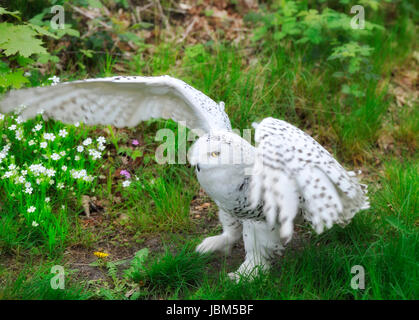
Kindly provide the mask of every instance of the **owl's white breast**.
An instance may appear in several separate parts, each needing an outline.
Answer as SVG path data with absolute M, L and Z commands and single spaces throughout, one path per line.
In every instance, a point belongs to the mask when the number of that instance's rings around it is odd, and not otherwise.
M 218 206 L 227 211 L 231 210 L 237 206 L 237 200 L 243 197 L 240 187 L 243 183 L 245 179 L 245 165 L 224 166 L 208 168 L 204 165 L 200 165 L 200 171 L 196 170 L 198 180 L 205 192 L 215 201 Z

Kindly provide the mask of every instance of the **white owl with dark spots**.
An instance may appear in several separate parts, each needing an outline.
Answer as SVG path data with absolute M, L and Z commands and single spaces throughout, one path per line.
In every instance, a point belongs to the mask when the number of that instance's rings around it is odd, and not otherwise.
M 153 118 L 172 119 L 185 125 L 199 135 L 199 139 L 191 146 L 188 156 L 189 161 L 196 169 L 196 175 L 202 187 L 219 207 L 219 218 L 223 228 L 222 234 L 204 239 L 196 250 L 203 253 L 215 251 L 229 252 L 235 243 L 243 237 L 246 253 L 245 260 L 236 272 L 229 274 L 234 280 L 243 275 L 253 275 L 269 268 L 270 264 L 282 251 L 293 235 L 296 218 L 303 218 L 308 221 L 316 232 L 320 233 L 336 224 L 344 226 L 361 210 L 369 207 L 366 189 L 358 181 L 354 173 L 345 170 L 330 153 L 305 132 L 282 120 L 267 118 L 255 125 L 255 135 L 256 147 L 233 132 L 223 102 L 217 103 L 202 93 L 182 81 L 169 76 L 149 77 L 132 76 L 128 77 L 116 77 L 60 83 L 53 86 L 18 90 L 9 92 L 0 103 L 0 112 L 12 112 L 16 107 L 25 106 L 20 116 L 24 119 L 34 118 L 41 109 L 45 118 L 50 118 L 71 124 L 81 121 L 88 125 L 113 125 L 117 127 L 136 127 L 140 122 Z

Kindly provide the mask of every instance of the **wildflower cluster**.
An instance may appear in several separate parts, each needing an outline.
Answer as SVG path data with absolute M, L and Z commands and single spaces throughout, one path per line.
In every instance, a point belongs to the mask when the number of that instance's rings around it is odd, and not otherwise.
M 87 136 L 87 129 L 82 127 L 78 124 L 73 126 L 52 122 L 45 123 L 40 115 L 34 120 L 25 121 L 17 114 L 7 116 L 0 114 L 0 190 L 2 190 L 0 202 L 2 205 L 0 218 L 15 224 L 17 229 L 21 230 L 26 228 L 28 233 L 51 246 L 64 240 L 66 234 L 63 230 L 68 224 L 65 206 L 56 212 L 53 204 L 66 202 L 78 198 L 87 193 L 95 186 L 95 176 L 101 164 L 100 160 L 106 148 L 106 140 L 103 136 L 96 139 Z

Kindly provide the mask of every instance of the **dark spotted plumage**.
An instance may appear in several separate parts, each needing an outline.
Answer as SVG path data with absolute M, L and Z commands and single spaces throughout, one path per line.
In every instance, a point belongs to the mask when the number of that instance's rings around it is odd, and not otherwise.
M 239 195 L 234 202 L 235 204 L 234 208 L 226 211 L 236 218 L 243 219 L 248 219 L 258 221 L 267 221 L 264 212 L 264 203 L 263 199 L 255 208 L 251 203 L 248 195 L 250 186 L 250 177 L 245 177 L 242 183 L 238 186 L 237 190 Z M 300 206 L 302 206 L 304 202 L 304 198 L 300 197 Z
M 255 168 L 263 168 L 252 176 L 251 190 L 252 202 L 257 206 L 262 199 L 266 203 L 263 209 L 269 220 L 292 221 L 301 205 L 298 201 L 297 195 L 305 199 L 303 206 L 305 216 L 312 224 L 316 231 L 320 233 L 326 228 L 330 228 L 334 223 L 345 224 L 352 218 L 357 211 L 368 207 L 368 199 L 353 173 L 347 171 L 335 160 L 331 154 L 306 133 L 284 121 L 267 117 L 257 127 L 255 139 L 258 144 Z M 290 236 L 292 232 L 292 222 L 282 232 Z M 284 210 L 285 205 L 288 209 Z

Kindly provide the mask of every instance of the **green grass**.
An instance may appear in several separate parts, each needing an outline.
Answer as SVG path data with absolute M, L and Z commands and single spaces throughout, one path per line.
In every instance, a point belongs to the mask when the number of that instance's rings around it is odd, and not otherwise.
M 202 255 L 195 252 L 193 247 L 187 245 L 180 248 L 178 252 L 173 255 L 167 247 L 164 253 L 150 261 L 145 261 L 140 265 L 135 266 L 130 276 L 132 280 L 143 285 L 148 294 L 155 297 L 162 296 L 167 296 L 171 298 L 178 298 L 182 296 L 186 290 L 198 287 L 205 273 L 208 269 L 208 263 L 210 260 L 208 255 Z M 174 297 L 172 294 L 168 295 L 170 291 L 174 291 Z
M 73 281 L 67 272 L 64 285 L 65 289 L 63 290 L 59 288 L 53 289 L 51 285 L 51 281 L 54 276 L 50 271 L 53 264 L 50 262 L 46 261 L 37 269 L 29 263 L 25 265 L 22 271 L 18 275 L 11 278 L 9 277 L 5 279 L 5 284 L 3 288 L 0 288 L 0 299 L 3 300 L 7 299 L 30 300 L 84 300 L 89 298 L 91 294 L 84 292 L 83 287 Z M 0 268 L 0 275 L 2 270 Z
M 159 165 L 154 161 L 155 150 L 162 143 L 154 140 L 157 129 L 167 128 L 177 132 L 178 126 L 170 121 L 149 121 L 132 130 L 107 127 L 65 126 L 58 122 L 43 122 L 40 118 L 16 125 L 24 130 L 22 141 L 16 139 L 15 130 L 7 129 L 17 121 L 9 116 L 0 122 L 0 151 L 9 141 L 12 146 L 0 164 L 0 178 L 8 171 L 16 170 L 11 178 L 0 179 L 0 299 L 147 299 L 151 298 L 184 299 L 417 299 L 419 295 L 419 110 L 417 102 L 398 106 L 391 88 L 404 71 L 418 68 L 413 55 L 416 49 L 417 9 L 403 1 L 399 4 L 385 4 L 376 11 L 368 10 L 367 21 L 383 26 L 358 36 L 344 24 L 337 27 L 323 26 L 318 44 L 313 37 L 303 41 L 304 33 L 288 34 L 279 40 L 274 37 L 279 28 L 272 26 L 272 16 L 281 21 L 282 10 L 263 3 L 258 16 L 247 16 L 252 32 L 263 25 L 267 28 L 258 39 L 247 39 L 236 44 L 222 38 L 195 44 L 171 42 L 162 36 L 127 59 L 113 52 L 98 55 L 97 59 L 90 59 L 80 52 L 67 56 L 60 77 L 68 80 L 117 74 L 122 66 L 128 74 L 160 75 L 167 74 L 181 78 L 217 101 L 224 101 L 234 128 L 250 128 L 252 122 L 271 116 L 286 120 L 306 131 L 323 144 L 349 169 L 363 169 L 363 181 L 369 185 L 371 209 L 358 214 L 346 228 L 335 227 L 318 236 L 307 227 L 303 227 L 304 237 L 288 248 L 271 271 L 251 282 L 244 279 L 237 284 L 229 280 L 227 273 L 235 270 L 243 257 L 200 256 L 194 253 L 192 247 L 206 236 L 218 233 L 220 228 L 215 223 L 215 203 L 206 211 L 199 211 L 194 206 L 209 201 L 199 193 L 200 187 L 189 165 Z M 41 164 L 57 171 L 53 186 L 45 176 L 38 187 L 35 175 L 29 172 L 26 178 L 37 191 L 30 194 L 15 180 L 28 165 Z M 95 139 L 102 135 L 108 140 L 101 159 L 93 161 L 86 151 L 76 161 L 77 147 L 88 137 Z M 354 41 L 372 48 L 369 54 L 327 59 L 337 48 Z M 65 290 L 52 290 L 50 269 L 54 264 L 64 265 L 69 282 Z M 355 265 L 363 265 L 366 275 L 365 290 L 351 289 L 351 268 Z M 341 12 L 349 12 L 346 6 L 330 1 L 301 1 L 299 6 L 318 9 L 320 14 L 326 6 Z M 59 69 L 49 64 L 46 74 L 31 69 L 30 87 L 48 83 L 47 78 Z M 92 203 L 103 208 L 88 218 L 82 214 L 84 209 L 80 199 L 84 195 L 98 198 Z M 91 182 L 82 182 L 70 176 L 70 169 L 85 169 L 87 174 L 97 177 Z M 86 40 L 72 39 L 70 52 L 98 40 L 94 36 Z M 54 133 L 56 138 L 46 149 L 38 148 L 44 132 Z M 149 248 L 150 254 L 144 261 L 132 257 L 139 248 Z M 123 187 L 124 178 L 119 169 L 127 170 L 131 174 L 130 187 Z M 109 257 L 95 262 L 93 254 L 97 250 L 109 252 Z M 49 156 L 65 150 L 66 156 L 56 161 Z M 91 279 L 78 266 L 100 275 Z M 35 134 L 31 131 L 38 122 L 43 128 Z M 65 128 L 70 134 L 59 138 L 58 132 Z M 403 89 L 413 93 L 417 84 L 413 84 Z M 352 72 L 350 66 L 359 62 L 361 67 Z M 389 147 L 382 147 L 382 137 L 389 141 Z M 132 146 L 133 138 L 142 141 L 139 146 Z M 33 212 L 27 212 L 32 205 L 37 209 Z M 12 163 L 19 168 L 8 169 Z M 59 182 L 66 188 L 57 189 Z M 28 145 L 33 138 L 35 146 Z

